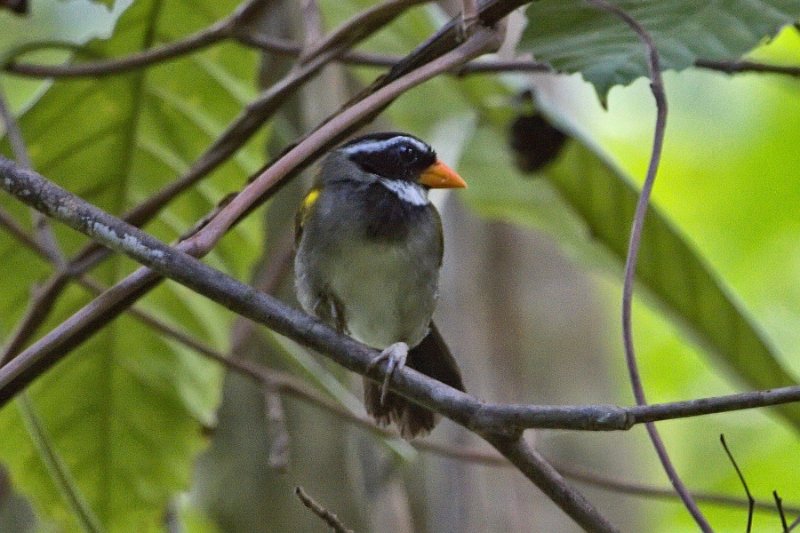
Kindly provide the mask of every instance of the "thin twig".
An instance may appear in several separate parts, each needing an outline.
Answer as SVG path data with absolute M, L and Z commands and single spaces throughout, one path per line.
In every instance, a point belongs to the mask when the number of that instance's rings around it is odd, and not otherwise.
M 729 460 L 733 466 L 746 494 L 748 505 L 748 515 L 747 519 L 746 532 L 750 533 L 752 527 L 754 502 L 756 502 L 749 489 L 747 482 L 727 444 L 723 434 L 720 434 L 720 441 Z
M 779 496 L 777 491 L 773 489 L 773 495 L 776 507 L 778 511 L 782 526 L 783 533 L 788 533 L 789 527 L 784 511 L 782 500 Z
M 30 158 L 17 122 L 7 103 L 5 94 L 0 86 L 0 118 L 5 126 L 5 133 L 11 146 L 14 157 L 19 164 L 26 168 L 33 168 Z
M 450 71 L 449 73 L 458 76 L 473 74 L 505 72 L 554 72 L 553 67 L 547 63 L 524 59 L 500 60 L 496 59 L 476 59 Z M 302 46 L 290 40 L 272 36 L 250 34 L 238 36 L 239 41 L 247 45 L 278 54 L 295 57 L 301 54 Z M 393 67 L 403 60 L 401 56 L 359 51 L 347 51 L 335 60 L 340 63 L 379 68 Z
M 71 511 L 84 531 L 91 533 L 98 533 L 104 531 L 99 520 L 92 510 L 89 504 L 81 493 L 63 461 L 53 448 L 39 417 L 35 410 L 32 402 L 27 394 L 22 394 L 20 398 L 19 407 L 24 424 L 46 469 L 57 489 L 64 499 L 67 506 Z
M 787 529 L 787 531 L 791 532 L 793 530 L 799 526 L 800 526 L 800 516 L 797 517 L 789 526 Z
M 166 46 L 174 48 L 166 52 L 156 49 L 146 51 L 135 56 L 107 61 L 113 66 L 107 73 L 102 62 L 73 65 L 48 65 L 14 62 L 8 63 L 4 68 L 8 71 L 21 76 L 40 78 L 95 76 L 120 72 L 114 70 L 121 68 L 125 70 L 145 67 L 191 53 L 230 37 L 229 35 L 203 36 L 207 32 L 216 33 L 210 28 L 183 40 Z M 729 60 L 701 59 L 695 60 L 694 67 L 729 74 L 752 73 L 776 74 L 800 78 L 800 67 L 791 65 L 778 65 L 737 59 Z M 505 72 L 557 72 L 549 63 L 523 59 L 501 60 L 488 59 L 472 61 L 453 71 L 458 76 L 474 74 Z M 242 44 L 278 54 L 297 57 L 301 54 L 302 46 L 290 40 L 262 34 L 255 34 L 237 31 L 235 37 Z M 392 67 L 403 59 L 398 56 L 362 51 L 346 51 L 334 60 L 347 64 L 381 68 Z M 114 67 L 114 61 L 128 63 L 123 67 Z M 196 40 L 194 44 L 183 41 Z
M 46 250 L 30 235 L 27 232 L 16 220 L 12 215 L 0 207 L 0 226 L 6 229 L 8 233 L 39 254 L 46 260 L 51 260 Z
M 354 533 L 353 531 L 345 527 L 335 514 L 325 508 L 312 499 L 300 486 L 296 486 L 294 490 L 295 494 L 302 503 L 306 507 L 325 522 L 330 527 L 337 533 Z
M 42 65 L 14 62 L 13 58 L 3 67 L 8 72 L 29 77 L 48 78 L 97 77 L 124 73 L 162 63 L 193 53 L 231 37 L 237 26 L 265 0 L 249 0 L 232 14 L 208 27 L 180 40 L 159 47 L 146 50 L 121 58 L 103 60 L 78 64 L 60 65 Z
M 57 297 L 67 284 L 67 278 L 61 276 L 52 277 L 43 285 L 34 289 L 33 295 L 23 316 L 17 323 L 13 332 L 3 346 L 0 355 L 0 367 L 6 365 L 32 337 L 49 314 L 56 302 Z
M 696 67 L 723 72 L 727 74 L 744 73 L 752 72 L 755 73 L 768 73 L 786 75 L 794 77 L 800 77 L 800 67 L 796 66 L 768 64 L 745 60 L 720 60 L 698 59 L 694 62 Z
M 646 405 L 647 401 L 637 364 L 633 338 L 632 315 L 632 304 L 636 266 L 645 218 L 661 157 L 667 114 L 667 102 L 661 75 L 660 61 L 657 48 L 649 33 L 624 10 L 604 0 L 586 0 L 592 5 L 617 16 L 635 32 L 647 49 L 649 75 L 651 80 L 650 86 L 655 100 L 657 110 L 652 151 L 646 175 L 637 204 L 632 225 L 625 264 L 625 268 L 622 303 L 622 320 L 623 340 L 628 371 L 637 405 Z M 701 530 L 708 532 L 712 531 L 711 527 L 681 480 L 669 456 L 665 446 L 654 424 L 646 424 L 647 432 L 668 477 Z
M 554 462 L 554 466 L 566 477 L 571 479 L 613 492 L 637 497 L 648 498 L 668 499 L 673 500 L 679 497 L 672 488 L 664 488 L 638 484 L 611 478 L 578 468 L 573 465 L 566 465 Z M 701 492 L 693 492 L 693 496 L 696 501 L 711 505 L 749 509 L 751 504 L 747 499 L 715 493 Z M 754 509 L 763 512 L 775 513 L 775 507 L 773 502 L 757 500 L 753 502 Z M 800 507 L 784 507 L 793 512 L 800 512 Z

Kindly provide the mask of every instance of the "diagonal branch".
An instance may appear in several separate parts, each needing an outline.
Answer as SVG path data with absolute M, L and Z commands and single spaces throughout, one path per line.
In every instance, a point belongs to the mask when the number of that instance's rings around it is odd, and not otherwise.
M 305 492 L 300 486 L 296 486 L 294 492 L 303 505 L 325 522 L 328 527 L 332 529 L 336 533 L 355 533 L 345 526 L 335 514 L 318 503 Z

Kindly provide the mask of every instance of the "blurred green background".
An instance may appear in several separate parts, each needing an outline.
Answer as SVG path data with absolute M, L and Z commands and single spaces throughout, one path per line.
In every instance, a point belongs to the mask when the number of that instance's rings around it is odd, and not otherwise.
M 643 179 L 651 148 L 655 110 L 646 79 L 610 89 L 604 109 L 594 89 L 578 75 L 508 74 L 439 78 L 402 96 L 372 128 L 406 130 L 430 141 L 471 185 L 462 193 L 434 197 L 445 219 L 446 253 L 437 321 L 460 361 L 468 391 L 489 402 L 632 404 L 620 334 L 621 269 L 616 245 L 627 240 L 631 204 L 603 212 L 626 198 L 612 193 L 582 207 L 580 189 L 569 189 L 572 170 L 584 173 L 590 186 L 606 175 L 619 191 Z M 291 459 L 282 469 L 269 465 L 275 429 L 265 420 L 263 392 L 240 376 L 228 374 L 180 346 L 122 319 L 36 383 L 30 394 L 52 442 L 105 527 L 113 531 L 324 531 L 322 524 L 298 504 L 291 490 L 299 484 L 357 531 L 504 532 L 578 530 L 576 526 L 515 471 L 442 458 L 349 426 L 327 413 L 288 397 L 284 401 Z M 793 376 L 800 374 L 800 232 L 798 172 L 800 165 L 800 80 L 781 75 L 717 73 L 691 69 L 664 74 L 669 106 L 666 142 L 653 197 L 659 218 L 677 231 L 656 245 L 685 241 L 693 258 L 720 279 L 720 293 L 739 306 L 736 319 L 764 337 L 766 351 Z M 259 55 L 230 43 L 141 73 L 109 78 L 41 83 L 3 74 L 0 81 L 19 118 L 37 170 L 118 215 L 182 173 L 261 88 L 278 80 L 291 65 L 286 58 Z M 752 410 L 658 424 L 677 469 L 691 489 L 745 496 L 718 439 L 724 433 L 755 497 L 769 502 L 775 489 L 788 505 L 800 506 L 800 446 L 795 425 L 769 410 Z M 730 312 L 698 298 L 698 319 L 664 303 L 664 293 L 682 290 L 665 274 L 660 289 L 643 282 L 635 305 L 634 332 L 643 381 L 650 402 L 681 400 L 749 390 L 748 379 L 769 380 L 743 360 L 734 372 L 725 359 L 738 353 L 736 337 L 711 356 L 697 324 L 730 320 Z M 30 21 L 0 12 L 0 58 L 39 40 L 82 42 L 107 35 L 121 14 L 114 38 L 91 42 L 88 57 L 118 56 L 179 38 L 228 14 L 237 2 L 152 2 L 116 3 L 112 15 L 95 3 L 34 1 Z M 241 153 L 146 227 L 165 241 L 174 238 L 259 167 L 261 161 L 316 124 L 377 75 L 376 69 L 331 66 L 294 96 Z M 146 310 L 221 350 L 295 373 L 349 408 L 359 409 L 359 379 L 267 331 L 250 327 L 189 292 L 168 283 L 143 301 Z M 18 405 L 0 410 L 0 460 L 10 473 L 0 492 L 0 531 L 71 531 L 79 528 L 38 456 Z M 527 437 L 555 463 L 645 485 L 669 486 L 641 426 L 626 433 L 527 432 Z M 242 279 L 258 280 L 289 231 L 295 207 L 314 171 L 290 185 L 226 239 L 208 261 Z M 533 89 L 539 109 L 574 138 L 552 165 L 531 176 L 517 170 L 507 134 L 513 118 L 531 109 L 517 95 Z M 629 497 L 576 483 L 624 531 L 695 531 L 680 503 Z M 6 339 L 25 308 L 31 285 L 46 279 L 51 267 L 23 251 L 7 234 L 0 234 L 0 258 L 13 267 L 5 278 L 1 338 Z M 446 3 L 413 9 L 363 44 L 369 51 L 404 54 L 430 35 L 454 8 Z M 302 41 L 305 22 L 295 1 L 270 1 L 258 31 Z M 749 57 L 771 63 L 800 64 L 800 36 L 789 26 L 774 41 L 760 45 Z M 322 0 L 324 28 L 332 29 L 371 2 Z M 477 438 L 445 420 L 429 439 L 452 446 L 487 449 Z M 746 511 L 702 505 L 716 531 L 743 531 Z M 642 258 L 645 269 L 678 268 L 682 259 L 656 247 Z M 61 302 L 50 326 L 74 312 L 89 297 L 76 290 Z M 99 274 L 107 283 L 120 278 L 134 266 L 118 259 Z M 758 513 L 753 531 L 777 531 L 778 515 Z M 587 230 L 593 215 L 617 236 L 608 240 Z M 29 61 L 60 61 L 67 53 L 50 50 L 24 56 Z M 0 204 L 28 225 L 27 213 L 5 196 Z M 69 251 L 84 242 L 72 232 L 57 232 Z M 278 295 L 292 301 L 291 278 L 286 275 Z M 104 113 L 82 111 L 80 102 L 101 102 Z M 87 391 L 85 402 L 76 399 L 75 390 Z

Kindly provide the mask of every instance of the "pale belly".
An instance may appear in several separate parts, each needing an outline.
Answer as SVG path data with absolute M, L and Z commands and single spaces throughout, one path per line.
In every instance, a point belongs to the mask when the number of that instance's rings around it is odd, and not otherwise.
M 410 254 L 405 247 L 389 244 L 374 244 L 354 253 L 350 250 L 346 261 L 332 261 L 326 277 L 333 292 L 344 305 L 347 324 L 351 336 L 372 347 L 382 349 L 396 342 L 405 342 L 411 346 L 418 344 L 427 333 L 436 302 L 436 288 L 438 284 L 438 268 L 426 270 L 414 254 Z

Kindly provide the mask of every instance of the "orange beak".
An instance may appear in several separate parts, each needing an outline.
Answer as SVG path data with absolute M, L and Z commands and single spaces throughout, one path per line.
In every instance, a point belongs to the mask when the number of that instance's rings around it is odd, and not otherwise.
M 425 169 L 421 175 L 418 181 L 422 184 L 431 188 L 466 188 L 467 184 L 459 174 L 438 159 L 434 164 Z

